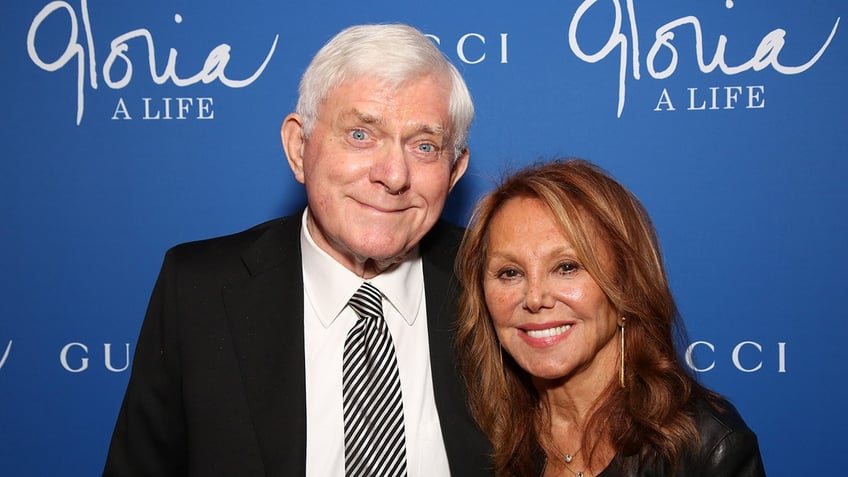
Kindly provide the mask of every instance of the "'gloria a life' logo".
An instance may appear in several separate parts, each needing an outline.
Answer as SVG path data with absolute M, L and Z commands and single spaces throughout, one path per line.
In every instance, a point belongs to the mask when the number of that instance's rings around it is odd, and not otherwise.
M 154 83 L 163 85 L 169 82 L 178 87 L 184 87 L 202 83 L 208 84 L 217 81 L 230 88 L 243 88 L 257 80 L 264 71 L 275 51 L 279 36 L 275 36 L 262 62 L 252 75 L 245 78 L 235 79 L 227 76 L 226 69 L 231 59 L 229 43 L 221 43 L 209 52 L 201 70 L 191 76 L 183 77 L 176 73 L 178 52 L 175 48 L 168 49 L 167 61 L 162 72 L 157 70 L 157 53 L 163 50 L 156 42 L 151 32 L 144 28 L 134 29 L 112 39 L 108 53 L 103 60 L 102 69 L 98 70 L 98 56 L 95 49 L 94 32 L 89 17 L 88 0 L 80 0 L 80 16 L 67 1 L 57 0 L 49 3 L 39 11 L 32 22 L 27 35 L 27 49 L 30 59 L 40 68 L 49 72 L 54 72 L 66 67 L 74 67 L 77 72 L 76 90 L 77 102 L 76 124 L 80 125 L 84 114 L 86 87 L 97 91 L 101 76 L 107 87 L 117 90 L 126 87 L 132 81 L 135 66 L 128 53 L 131 49 L 146 49 L 148 62 L 138 69 L 146 69 Z M 190 112 L 198 119 L 214 119 L 212 98 L 170 98 L 163 108 L 151 111 L 151 98 L 145 98 L 145 119 L 180 118 Z M 67 15 L 69 24 L 67 44 L 63 52 L 55 59 L 45 59 L 36 47 L 36 40 L 46 19 L 63 13 Z M 116 106 L 112 119 L 130 119 L 130 114 L 122 97 Z M 122 71 L 119 77 L 113 77 L 113 67 L 117 64 L 122 66 L 115 71 Z M 181 14 L 174 14 L 174 21 L 179 24 L 183 21 Z
M 641 77 L 643 60 L 646 71 L 652 78 L 660 80 L 673 77 L 681 57 L 696 62 L 701 73 L 708 74 L 717 70 L 726 75 L 734 75 L 749 71 L 757 72 L 769 68 L 783 75 L 795 75 L 805 72 L 818 62 L 829 46 L 837 31 L 840 20 L 838 16 L 829 33 L 822 34 L 823 42 L 817 51 L 811 52 L 808 60 L 800 64 L 784 64 L 780 57 L 782 48 L 787 44 L 787 31 L 777 27 L 764 35 L 758 45 L 733 44 L 724 33 L 719 35 L 716 44 L 705 44 L 702 22 L 696 15 L 688 15 L 669 21 L 656 29 L 653 41 L 644 60 L 640 52 L 639 24 L 635 0 L 624 0 L 629 25 L 624 26 L 624 13 L 621 0 L 612 0 L 613 13 L 611 25 L 603 25 L 604 31 L 610 27 L 609 37 L 599 50 L 588 52 L 581 42 L 581 32 L 594 27 L 585 25 L 583 20 L 597 4 L 597 0 L 584 0 L 576 10 L 570 23 L 568 34 L 570 49 L 577 58 L 588 63 L 600 62 L 612 54 L 619 61 L 618 78 L 618 101 L 617 116 L 621 117 L 626 101 L 626 89 L 628 74 L 638 81 Z M 711 86 L 686 88 L 687 110 L 710 110 L 742 108 L 757 109 L 765 107 L 765 87 L 761 85 Z M 675 111 L 675 97 L 664 87 L 659 93 L 654 111 Z M 726 52 L 731 48 L 750 52 L 750 59 L 738 64 L 728 64 Z M 694 42 L 675 39 L 675 33 L 685 30 L 694 34 Z M 733 0 L 725 0 L 725 9 L 734 8 Z M 604 1 L 602 7 L 610 8 Z
M 0 357 L 0 369 L 2 369 L 6 362 L 9 356 L 12 347 L 13 341 L 9 340 L 7 345 L 6 345 L 5 349 Z

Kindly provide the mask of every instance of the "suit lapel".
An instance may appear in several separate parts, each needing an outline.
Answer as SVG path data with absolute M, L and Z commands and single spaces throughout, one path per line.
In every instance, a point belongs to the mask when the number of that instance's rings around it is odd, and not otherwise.
M 296 215 L 274 224 L 241 256 L 250 276 L 242 282 L 226 286 L 224 296 L 228 317 L 252 420 L 267 475 L 304 475 L 306 456 L 306 401 L 303 314 L 303 284 L 299 235 L 300 216 Z M 452 475 L 473 475 L 489 466 L 485 457 L 491 449 L 467 413 L 465 394 L 456 366 L 454 346 L 457 286 L 453 273 L 453 264 L 462 230 L 438 225 L 421 244 L 426 295 L 431 362 L 435 398 Z
M 303 324 L 303 288 L 299 237 L 300 221 L 298 215 L 270 227 L 241 257 L 251 276 L 244 281 L 229 285 L 224 293 L 227 313 L 253 423 L 267 475 L 302 475 L 305 471 L 305 456 L 306 417 Z
M 453 272 L 454 263 L 462 231 L 440 222 L 421 244 L 421 253 L 423 262 L 433 389 L 445 446 L 452 475 L 470 476 L 475 475 L 490 475 L 488 457 L 491 449 L 488 442 L 471 417 L 467 407 L 465 390 L 457 364 L 455 348 L 456 310 L 459 287 Z
M 452 474 L 456 471 L 456 462 L 466 457 L 458 455 L 465 448 L 455 441 L 457 426 L 462 419 L 464 407 L 464 398 L 456 367 L 454 346 L 457 286 L 453 273 L 453 262 L 458 241 L 454 236 L 449 236 L 443 228 L 438 225 L 421 244 L 421 250 L 424 269 L 425 293 L 426 298 L 430 354 L 434 394 Z

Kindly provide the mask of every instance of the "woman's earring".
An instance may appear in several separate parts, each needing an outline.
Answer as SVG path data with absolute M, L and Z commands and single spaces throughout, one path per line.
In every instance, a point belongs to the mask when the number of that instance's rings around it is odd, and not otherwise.
M 621 388 L 625 388 L 625 325 L 626 318 L 621 316 L 621 321 L 619 325 L 620 331 L 620 362 L 619 379 Z

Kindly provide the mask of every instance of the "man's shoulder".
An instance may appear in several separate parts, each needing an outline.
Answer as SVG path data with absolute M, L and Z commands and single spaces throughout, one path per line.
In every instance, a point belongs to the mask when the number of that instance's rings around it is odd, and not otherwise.
M 268 242 L 270 246 L 277 247 L 284 246 L 285 241 L 296 241 L 299 233 L 300 221 L 300 215 L 290 216 L 272 219 L 235 233 L 178 244 L 168 250 L 167 256 L 180 263 L 193 262 L 212 263 L 226 261 L 230 259 L 239 260 L 242 255 L 257 247 L 264 242 Z
M 448 256 L 452 259 L 455 257 L 465 229 L 444 220 L 439 220 L 422 240 L 420 246 L 422 255 L 429 255 L 433 254 L 443 256 Z

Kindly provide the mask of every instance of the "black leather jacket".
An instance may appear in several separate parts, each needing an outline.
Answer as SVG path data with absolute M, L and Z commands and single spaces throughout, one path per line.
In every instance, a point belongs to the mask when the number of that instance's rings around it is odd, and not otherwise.
M 640 463 L 637 456 L 616 456 L 608 467 L 597 477 L 766 477 L 756 435 L 751 431 L 735 408 L 728 401 L 719 401 L 723 411 L 719 411 L 700 399 L 696 404 L 697 416 L 697 423 L 700 433 L 700 444 L 697 449 L 691 450 L 685 454 L 674 474 L 660 466 L 647 466 Z
M 647 464 L 639 461 L 638 455 L 629 456 L 617 455 L 605 470 L 596 477 L 766 477 L 756 435 L 746 424 L 732 404 L 725 400 L 719 400 L 718 405 L 723 409 L 719 411 L 700 398 L 695 405 L 697 414 L 696 422 L 700 435 L 700 442 L 698 447 L 685 453 L 675 471 L 664 468 L 662 464 Z M 538 475 L 542 474 L 544 467 L 544 455 L 540 452 L 537 463 Z

